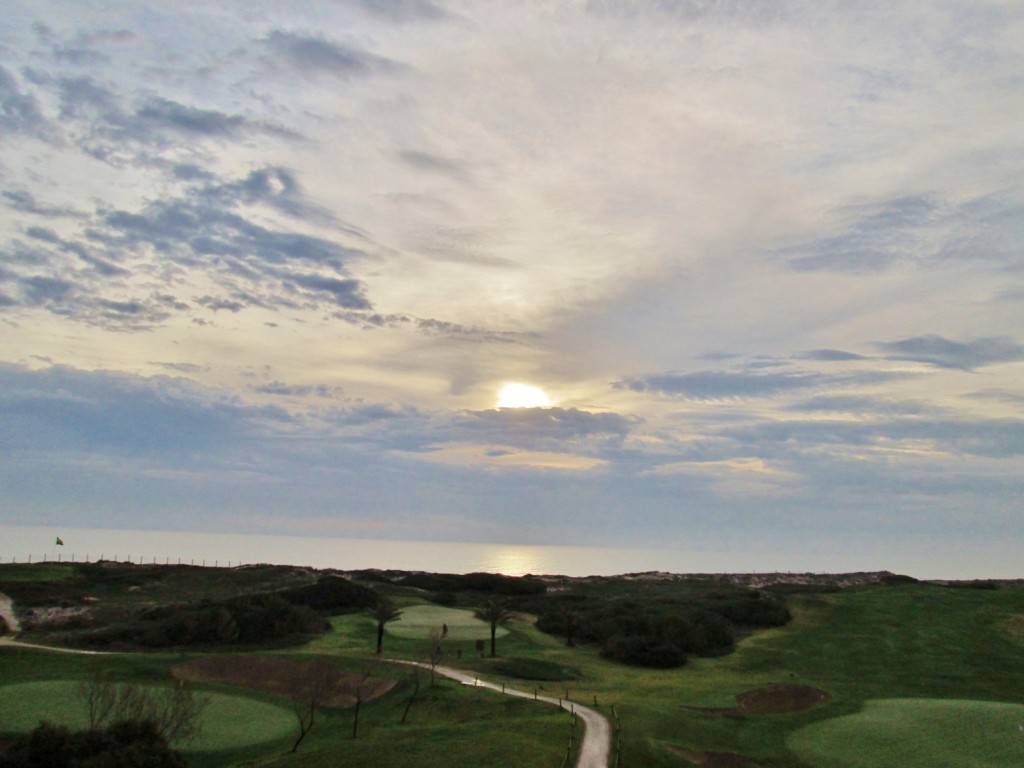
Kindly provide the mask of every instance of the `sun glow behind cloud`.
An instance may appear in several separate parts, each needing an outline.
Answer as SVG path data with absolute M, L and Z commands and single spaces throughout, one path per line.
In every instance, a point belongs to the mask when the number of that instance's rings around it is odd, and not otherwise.
M 553 405 L 550 398 L 541 388 L 534 386 L 515 382 L 504 384 L 499 393 L 496 408 L 545 408 Z

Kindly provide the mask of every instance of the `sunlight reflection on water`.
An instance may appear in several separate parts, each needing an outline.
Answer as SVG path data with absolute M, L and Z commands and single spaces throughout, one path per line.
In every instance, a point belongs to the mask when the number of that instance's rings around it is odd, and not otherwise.
M 55 528 L 51 526 L 0 526 L 0 563 L 52 560 L 94 561 L 102 557 L 110 560 L 223 566 L 262 563 L 356 570 L 369 568 L 454 573 L 487 572 L 517 576 L 526 574 L 571 576 L 612 575 L 656 571 L 684 574 L 799 572 L 834 573 L 889 570 L 922 578 L 1020 578 L 1020 573 L 994 573 L 985 555 L 974 558 L 936 551 L 924 557 L 878 545 L 785 550 L 766 545 L 754 550 L 727 551 L 460 543 L 238 534 Z M 63 546 L 54 545 L 58 536 L 65 542 Z

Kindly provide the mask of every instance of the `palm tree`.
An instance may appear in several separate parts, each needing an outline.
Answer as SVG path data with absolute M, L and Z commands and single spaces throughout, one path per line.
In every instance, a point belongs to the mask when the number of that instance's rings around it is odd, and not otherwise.
M 381 597 L 373 611 L 373 615 L 377 622 L 377 638 L 376 653 L 380 654 L 382 651 L 383 640 L 385 625 L 399 618 L 402 612 L 386 597 Z
M 505 602 L 494 600 L 490 600 L 484 608 L 475 611 L 475 617 L 490 624 L 491 646 L 491 651 L 490 655 L 492 658 L 496 656 L 496 630 L 498 625 L 505 622 L 511 617 L 512 613 Z

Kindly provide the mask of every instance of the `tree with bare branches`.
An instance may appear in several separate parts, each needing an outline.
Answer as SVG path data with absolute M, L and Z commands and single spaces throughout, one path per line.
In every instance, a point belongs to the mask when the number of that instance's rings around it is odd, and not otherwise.
M 337 691 L 339 679 L 334 670 L 321 659 L 311 662 L 297 664 L 293 667 L 288 684 L 288 692 L 299 727 L 299 734 L 290 752 L 295 753 L 308 733 L 314 726 L 318 709 Z
M 435 683 L 435 670 L 443 655 L 442 641 L 444 636 L 441 628 L 435 628 L 428 631 L 427 642 L 427 657 L 429 662 L 431 675 L 430 680 L 430 687 L 433 688 Z
M 79 683 L 78 694 L 86 705 L 90 731 L 96 731 L 113 723 L 124 721 L 147 721 L 153 723 L 159 736 L 169 742 L 187 742 L 198 736 L 202 727 L 202 714 L 209 703 L 209 697 L 197 696 L 189 685 L 180 681 L 169 687 L 152 688 L 130 683 L 117 683 L 110 669 L 96 668 L 92 674 Z

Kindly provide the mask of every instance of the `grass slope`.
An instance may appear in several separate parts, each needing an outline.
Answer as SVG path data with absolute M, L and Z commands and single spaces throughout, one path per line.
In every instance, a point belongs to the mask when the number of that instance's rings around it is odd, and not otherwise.
M 1024 705 L 960 700 L 901 699 L 869 701 L 861 712 L 829 720 L 796 731 L 787 741 L 791 749 L 813 766 L 824 768 L 874 768 L 878 766 L 900 766 L 904 768 L 1016 768 L 1024 764 L 1024 734 L 1019 730 L 1024 718 Z

